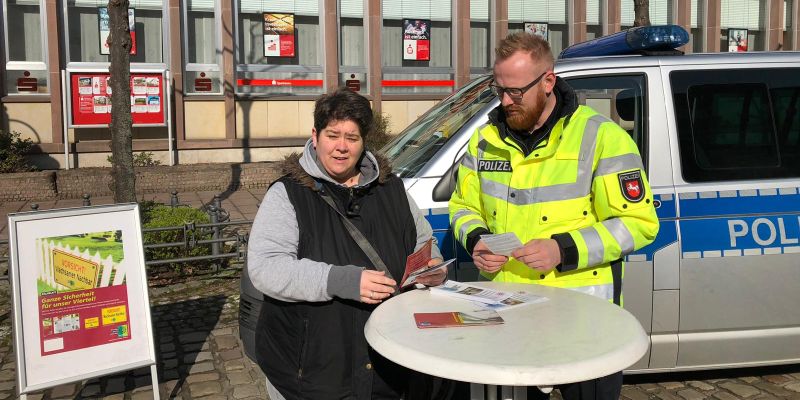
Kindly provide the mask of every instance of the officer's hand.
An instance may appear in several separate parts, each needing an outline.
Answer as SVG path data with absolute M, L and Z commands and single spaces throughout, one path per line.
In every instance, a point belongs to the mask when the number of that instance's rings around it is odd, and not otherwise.
M 360 283 L 360 299 L 362 303 L 372 304 L 376 304 L 380 303 L 394 292 L 394 286 L 396 283 L 393 279 L 386 277 L 383 271 L 378 271 L 365 269 L 362 272 Z
M 508 257 L 492 253 L 484 243 L 483 240 L 479 240 L 473 250 L 472 257 L 477 268 L 482 271 L 489 273 L 493 273 L 499 271 L 508 260 Z
M 548 272 L 561 263 L 561 253 L 560 248 L 555 240 L 551 239 L 533 239 L 520 248 L 513 251 L 512 256 L 529 267 L 542 272 Z
M 443 283 L 447 275 L 447 268 L 438 268 L 435 272 L 422 276 L 417 279 L 417 282 L 426 286 L 437 286 Z M 432 258 L 426 265 L 431 266 L 441 263 L 443 260 L 440 258 Z

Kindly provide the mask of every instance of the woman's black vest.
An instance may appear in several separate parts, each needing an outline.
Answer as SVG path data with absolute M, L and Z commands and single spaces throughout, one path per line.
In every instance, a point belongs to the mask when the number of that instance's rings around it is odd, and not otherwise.
M 374 306 L 337 298 L 326 302 L 284 302 L 265 296 L 256 330 L 256 353 L 259 365 L 269 380 L 287 400 L 302 399 L 397 399 L 407 381 L 406 370 L 388 361 L 369 348 L 364 336 L 364 326 Z M 383 184 L 375 182 L 365 188 L 356 189 L 340 187 L 326 182 L 320 187 L 332 196 L 340 209 L 371 243 L 396 280 L 402 279 L 406 257 L 413 252 L 416 241 L 416 230 L 402 181 L 390 174 Z M 298 259 L 304 258 L 336 265 L 354 265 L 374 269 L 370 261 L 352 238 L 335 212 L 304 178 L 304 183 L 285 175 L 279 181 L 285 185 L 288 197 L 295 210 L 299 231 Z

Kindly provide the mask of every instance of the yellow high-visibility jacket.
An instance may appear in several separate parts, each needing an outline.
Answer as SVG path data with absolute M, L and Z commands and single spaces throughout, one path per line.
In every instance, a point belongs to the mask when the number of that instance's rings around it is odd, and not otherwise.
M 622 257 L 652 242 L 658 231 L 658 220 L 653 203 L 653 199 L 636 145 L 626 131 L 589 107 L 579 106 L 572 114 L 557 121 L 550 132 L 545 146 L 534 150 L 527 157 L 511 138 L 502 138 L 496 126 L 489 124 L 482 126 L 471 137 L 466 154 L 459 166 L 457 186 L 449 204 L 451 225 L 456 239 L 470 251 L 468 240 L 478 234 L 514 232 L 523 244 L 533 239 L 555 238 L 562 251 L 562 264 L 545 275 L 512 257 L 496 274 L 483 274 L 492 280 L 506 282 L 536 283 L 579 290 L 621 304 Z

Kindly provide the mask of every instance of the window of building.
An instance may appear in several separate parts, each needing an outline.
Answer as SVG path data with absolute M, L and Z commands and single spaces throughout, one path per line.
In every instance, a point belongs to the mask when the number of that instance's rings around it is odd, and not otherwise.
M 688 45 L 692 50 L 692 52 L 699 53 L 704 51 L 705 47 L 705 39 L 703 33 L 703 28 L 705 25 L 705 10 L 700 1 L 696 0 L 691 0 L 691 22 L 690 41 Z
M 800 115 L 797 111 L 800 98 L 800 69 L 785 69 L 758 70 L 759 79 L 753 81 L 753 70 L 701 71 L 677 71 L 670 74 L 678 128 L 683 178 L 689 182 L 700 182 L 724 180 L 800 177 Z
M 783 5 L 784 9 L 783 32 L 783 48 L 788 50 L 793 49 L 792 36 L 791 31 L 793 23 L 792 12 L 792 0 L 785 0 Z
M 591 40 L 603 36 L 602 21 L 603 10 L 602 7 L 606 6 L 601 4 L 600 0 L 587 0 L 586 3 L 587 40 Z
M 489 10 L 490 2 L 486 0 L 470 0 L 470 73 L 473 78 L 483 74 L 491 72 L 493 46 L 490 45 L 491 41 L 489 14 Z
M 99 8 L 107 6 L 107 2 L 99 0 L 68 0 L 64 3 L 66 8 L 67 54 L 67 61 L 72 62 L 109 62 L 109 55 L 103 53 L 102 49 L 99 16 Z M 163 0 L 130 0 L 130 7 L 133 11 L 134 16 L 135 54 L 130 55 L 130 62 L 135 63 L 165 63 L 164 52 L 163 17 L 165 13 Z
M 674 23 L 675 19 L 673 12 L 673 0 L 649 0 L 649 14 L 651 25 L 661 25 Z M 624 30 L 633 27 L 635 14 L 634 9 L 634 1 L 621 1 L 621 29 Z
M 190 94 L 218 94 L 222 93 L 221 76 L 221 30 L 219 2 L 212 0 L 185 0 L 183 9 L 184 47 L 186 64 L 185 69 L 185 93 Z
M 367 43 L 364 19 L 364 0 L 340 0 L 339 5 L 339 58 L 340 86 L 347 86 L 363 94 L 369 93 L 366 62 L 367 52 L 366 47 Z
M 382 0 L 382 63 L 383 67 L 382 90 L 384 94 L 437 93 L 450 93 L 454 87 L 452 61 L 452 1 L 432 0 Z M 409 34 L 429 38 L 410 41 L 404 40 L 404 31 L 408 28 Z M 413 27 L 403 27 L 404 21 L 408 21 Z
M 569 37 L 567 21 L 567 0 L 508 0 L 508 31 L 512 33 L 526 29 L 526 24 L 535 24 L 536 31 L 545 34 L 555 57 L 569 45 Z M 534 25 L 529 25 L 529 29 L 533 29 Z
M 636 144 L 646 167 L 647 155 L 646 147 L 647 137 L 647 116 L 646 79 L 644 75 L 618 75 L 616 76 L 604 76 L 567 78 L 567 82 L 575 90 L 579 104 L 588 106 L 615 122 L 629 133 Z
M 45 4 L 43 0 L 4 0 L 3 5 L 6 70 L 6 86 L 8 94 L 25 94 L 48 93 L 47 51 L 46 30 L 47 25 L 44 10 Z
M 237 0 L 237 34 L 236 38 L 237 58 L 236 84 L 238 94 L 283 94 L 288 95 L 319 94 L 324 92 L 323 59 L 323 40 L 319 15 L 321 0 L 277 0 L 273 1 L 253 0 Z M 265 44 L 264 18 L 266 14 L 279 14 L 274 17 L 283 21 L 293 28 L 293 33 L 288 34 L 278 42 Z M 273 55 L 277 46 L 283 46 L 283 55 Z M 294 44 L 289 45 L 287 40 Z
M 765 22 L 765 8 L 764 0 L 721 0 L 720 7 L 721 12 L 720 51 L 725 52 L 736 50 L 741 51 L 765 51 L 766 32 L 764 28 Z M 739 33 L 747 33 L 745 37 Z

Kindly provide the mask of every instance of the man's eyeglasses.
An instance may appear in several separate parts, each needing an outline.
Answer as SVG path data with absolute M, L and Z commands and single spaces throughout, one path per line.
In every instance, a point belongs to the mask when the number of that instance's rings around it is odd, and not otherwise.
M 522 98 L 527 91 L 538 83 L 549 71 L 545 71 L 538 77 L 526 86 L 519 88 L 511 88 L 503 87 L 498 85 L 493 81 L 489 86 L 493 93 L 502 99 L 503 94 L 508 94 L 511 99 L 517 100 Z

